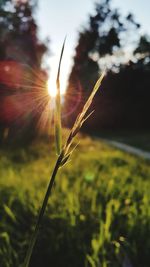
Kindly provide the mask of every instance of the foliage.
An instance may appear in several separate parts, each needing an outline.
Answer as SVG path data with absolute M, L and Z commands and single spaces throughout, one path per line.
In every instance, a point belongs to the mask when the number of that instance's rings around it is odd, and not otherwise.
M 98 2 L 95 6 L 95 14 L 89 16 L 88 20 L 88 24 L 79 34 L 78 42 L 75 51 L 74 62 L 69 79 L 69 88 L 70 92 L 77 89 L 81 85 L 83 92 L 87 92 L 91 87 L 99 75 L 100 67 L 103 57 L 106 65 L 107 60 L 106 56 L 111 55 L 115 53 L 123 47 L 124 39 L 126 38 L 129 31 L 139 27 L 139 24 L 136 23 L 132 14 L 130 14 L 126 17 L 121 16 L 118 10 L 111 8 L 110 0 L 104 0 L 100 3 Z M 111 69 L 112 66 L 109 61 L 107 66 L 109 65 Z M 117 66 L 118 64 L 118 55 L 117 57 Z
M 35 227 L 27 252 L 24 263 L 22 267 L 27 267 L 29 266 L 34 247 L 38 237 L 39 231 L 45 212 L 51 193 L 58 172 L 61 167 L 65 165 L 76 147 L 72 148 L 72 144 L 75 138 L 83 124 L 91 114 L 91 113 L 87 115 L 88 110 L 92 103 L 93 99 L 101 84 L 104 74 L 99 78 L 94 87 L 82 110 L 78 115 L 73 126 L 63 147 L 61 147 L 62 134 L 61 133 L 62 129 L 61 124 L 61 113 L 60 92 L 60 82 L 59 78 L 60 72 L 61 62 L 63 54 L 65 42 L 65 39 L 64 41 L 61 52 L 58 68 L 58 72 L 56 81 L 57 91 L 57 95 L 55 101 L 56 105 L 55 118 L 55 128 L 57 131 L 55 130 L 56 152 L 58 157 L 57 157 L 55 165 L 51 175 L 50 178 L 49 182 L 41 207 Z
M 129 14 L 125 17 L 122 16 L 117 9 L 111 9 L 111 1 L 103 1 L 95 6 L 95 14 L 89 16 L 88 25 L 80 31 L 77 45 L 75 50 L 74 63 L 70 74 L 65 109 L 69 112 L 75 107 L 69 119 L 64 120 L 64 125 L 71 126 L 75 116 L 82 106 L 82 102 L 87 94 L 89 94 L 89 89 L 100 71 L 105 65 L 107 69 L 107 74 L 100 93 L 94 101 L 93 105 L 96 110 L 96 114 L 93 119 L 88 121 L 84 128 L 86 131 L 90 131 L 95 134 L 100 134 L 102 130 L 112 129 L 119 130 L 145 130 L 150 129 L 148 115 L 150 112 L 148 101 L 149 97 L 150 75 L 150 44 L 148 36 L 140 36 L 136 49 L 132 43 L 133 50 L 131 53 L 130 42 L 127 41 L 129 36 L 134 39 L 133 31 L 138 33 L 139 24 L 136 23 L 132 14 Z M 128 58 L 130 53 L 130 57 L 130 60 L 126 58 L 126 64 L 123 59 L 125 54 Z
M 150 37 L 145 35 L 140 37 L 138 45 L 135 50 L 134 52 L 135 56 L 136 54 L 137 60 L 136 66 L 142 69 L 146 69 L 146 70 L 150 71 Z
M 123 137 L 126 133 L 130 135 L 136 134 L 144 132 L 148 134 L 150 131 L 149 117 L 150 111 L 149 101 L 150 95 L 149 86 L 150 88 L 150 72 L 140 68 L 138 62 L 137 64 L 131 63 L 125 67 L 121 68 L 119 73 L 108 72 L 104 80 L 100 91 L 98 92 L 97 97 L 94 101 L 93 107 L 95 108 L 95 115 L 87 121 L 87 123 L 84 127 L 85 131 L 93 134 L 101 136 L 103 130 L 108 136 L 110 132 L 115 135 L 118 131 L 121 132 Z
M 0 31 L 1 39 L 0 43 L 1 51 L 1 60 L 12 60 L 21 62 L 30 65 L 30 67 L 34 66 L 39 67 L 41 66 L 41 60 L 43 55 L 47 49 L 45 45 L 39 42 L 37 35 L 37 26 L 35 20 L 33 16 L 33 11 L 35 8 L 35 1 L 13 1 L 7 0 L 9 1 L 2 2 L 0 7 L 1 11 L 0 16 Z
M 31 262 L 32 267 L 37 267 L 53 265 L 57 267 L 96 266 L 105 266 L 120 267 L 127 261 L 135 266 L 142 267 L 149 267 L 150 260 L 149 255 L 150 243 L 148 237 L 150 233 L 150 209 L 149 182 L 150 170 L 149 163 L 143 160 L 114 149 L 101 142 L 92 140 L 85 136 L 81 137 L 77 152 L 72 155 L 72 164 L 69 163 L 60 171 L 58 183 L 55 184 L 55 194 L 52 194 L 41 229 L 41 234 L 39 237 Z M 51 140 L 35 140 L 33 144 L 25 148 L 11 149 L 1 149 L 0 188 L 0 266 L 7 267 L 19 266 L 24 258 L 34 223 L 41 203 L 47 182 L 47 178 L 49 174 L 49 168 L 52 170 L 55 161 L 54 150 Z
M 17 138 L 18 143 L 20 138 L 24 140 L 30 139 L 35 132 L 34 126 L 30 132 L 27 130 L 36 123 L 37 111 L 34 100 L 41 93 L 42 87 L 44 84 L 42 77 L 46 78 L 46 74 L 41 67 L 43 55 L 47 52 L 47 46 L 38 39 L 37 26 L 34 16 L 34 12 L 36 7 L 36 1 L 14 1 L 9 0 L 0 2 L 0 103 L 1 101 L 0 110 L 0 141 L 2 142 L 5 137 L 5 129 L 9 129 L 7 136 L 9 140 Z

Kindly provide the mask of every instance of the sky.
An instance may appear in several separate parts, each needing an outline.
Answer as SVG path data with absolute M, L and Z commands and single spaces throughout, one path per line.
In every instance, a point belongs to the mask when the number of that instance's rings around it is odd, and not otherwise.
M 86 24 L 88 18 L 88 14 L 93 14 L 94 10 L 94 6 L 95 0 L 78 0 L 74 1 L 68 0 L 39 0 L 38 8 L 36 13 L 36 17 L 39 28 L 39 36 L 41 40 L 50 39 L 49 47 L 51 52 L 49 56 L 45 59 L 46 65 L 50 67 L 51 79 L 51 83 L 53 84 L 55 79 L 58 62 L 60 54 L 61 47 L 64 39 L 67 34 L 67 38 L 64 55 L 62 63 L 61 73 L 61 77 L 62 89 L 64 92 L 67 80 L 72 64 L 72 58 L 74 54 L 74 49 L 77 43 L 79 30 Z M 120 12 L 125 15 L 131 12 L 135 15 L 135 20 L 141 24 L 141 33 L 150 33 L 150 12 L 150 0 L 112 0 L 112 7 L 119 8 Z

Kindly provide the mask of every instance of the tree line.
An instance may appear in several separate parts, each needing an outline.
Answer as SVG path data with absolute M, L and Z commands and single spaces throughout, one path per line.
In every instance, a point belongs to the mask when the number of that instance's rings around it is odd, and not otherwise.
M 68 86 L 68 95 L 65 108 L 69 111 L 71 104 L 78 107 L 73 113 L 72 117 L 66 119 L 65 123 L 71 125 L 75 117 L 82 105 L 82 102 L 89 93 L 100 73 L 105 69 L 107 74 L 100 90 L 95 100 L 93 107 L 96 111 L 94 115 L 89 120 L 86 125 L 86 130 L 95 131 L 99 132 L 104 129 L 134 129 L 145 130 L 149 129 L 149 116 L 150 110 L 149 106 L 150 92 L 150 40 L 148 36 L 141 36 L 139 33 L 140 24 L 135 21 L 134 15 L 130 13 L 124 18 L 118 10 L 111 8 L 111 0 L 99 1 L 95 6 L 95 11 L 94 15 L 90 15 L 88 19 L 88 24 L 80 31 L 73 61 L 73 66 L 70 74 Z M 80 91 L 82 101 L 75 105 L 75 102 Z M 134 36 L 139 37 L 134 40 Z
M 76 47 L 74 53 L 73 64 L 68 81 L 68 85 L 64 107 L 65 114 L 71 114 L 68 116 L 64 116 L 64 125 L 71 126 L 83 103 L 101 72 L 105 69 L 107 74 L 92 106 L 96 111 L 94 115 L 88 121 L 84 129 L 89 131 L 98 133 L 104 129 L 149 129 L 149 116 L 150 110 L 149 106 L 150 92 L 150 40 L 148 35 L 142 36 L 139 34 L 140 24 L 135 20 L 134 15 L 130 13 L 123 17 L 119 10 L 111 7 L 111 0 L 105 0 L 96 2 L 94 14 L 89 15 L 87 25 L 80 30 Z M 48 47 L 46 42 L 41 42 L 38 37 L 38 26 L 34 17 L 34 13 L 37 7 L 36 0 L 22 1 L 1 0 L 0 3 L 0 103 L 0 143 L 6 139 L 11 140 L 31 140 L 37 133 L 36 126 L 39 118 L 44 110 L 47 100 L 45 86 L 47 78 L 47 72 L 42 68 L 43 56 L 48 52 Z

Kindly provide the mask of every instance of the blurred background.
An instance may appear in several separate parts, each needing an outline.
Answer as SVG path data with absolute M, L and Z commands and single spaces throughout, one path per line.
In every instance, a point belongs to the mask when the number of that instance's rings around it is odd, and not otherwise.
M 149 253 L 150 245 L 149 237 L 150 233 L 150 179 L 150 125 L 149 121 L 150 111 L 150 18 L 149 14 L 150 4 L 149 0 L 100 0 L 65 1 L 37 0 L 0 0 L 0 158 L 0 267 L 12 267 L 19 266 L 23 261 L 36 218 L 48 181 L 49 173 L 52 169 L 56 158 L 54 150 L 53 134 L 53 116 L 55 105 L 56 88 L 55 83 L 60 53 L 64 38 L 67 36 L 60 77 L 62 104 L 62 123 L 64 130 L 64 139 L 81 110 L 97 79 L 105 71 L 105 77 L 92 105 L 91 110 L 95 110 L 94 114 L 89 118 L 83 127 L 79 145 L 73 156 L 72 161 L 60 173 L 60 179 L 56 185 L 45 216 L 37 244 L 31 262 L 31 267 L 47 267 L 51 265 L 58 267 L 150 267 L 150 257 Z
M 139 134 L 139 138 L 143 140 L 143 145 L 149 131 L 149 85 L 150 57 L 149 18 L 148 12 L 149 4 L 146 0 L 142 6 L 144 12 L 141 12 L 141 1 L 135 1 L 123 3 L 119 1 L 101 1 L 97 3 L 90 1 L 79 3 L 72 3 L 66 0 L 62 2 L 38 1 L 1 1 L 1 16 L 0 25 L 1 29 L 0 58 L 0 64 L 1 72 L 0 77 L 1 105 L 0 116 L 1 140 L 14 137 L 23 141 L 31 139 L 40 127 L 45 133 L 50 127 L 50 121 L 47 115 L 53 104 L 47 107 L 48 100 L 46 84 L 49 78 L 49 86 L 55 89 L 55 81 L 60 50 L 64 38 L 67 33 L 67 39 L 62 68 L 61 79 L 61 86 L 63 102 L 63 120 L 64 126 L 70 127 L 82 106 L 99 75 L 105 70 L 106 77 L 93 105 L 96 112 L 87 123 L 84 129 L 95 135 L 117 138 L 127 142 Z

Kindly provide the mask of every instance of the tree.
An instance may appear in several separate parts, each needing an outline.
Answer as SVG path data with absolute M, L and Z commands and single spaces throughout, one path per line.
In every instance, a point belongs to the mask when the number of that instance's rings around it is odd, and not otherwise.
M 95 14 L 90 16 L 89 15 L 89 19 L 88 26 L 79 33 L 79 37 L 77 46 L 76 46 L 73 66 L 69 78 L 66 105 L 66 109 L 69 110 L 71 106 L 76 106 L 75 102 L 80 91 L 81 92 L 83 101 L 85 96 L 89 94 L 89 90 L 93 87 L 94 83 L 97 79 L 99 77 L 99 73 L 104 69 L 104 66 L 111 70 L 115 69 L 115 70 L 119 71 L 119 67 L 121 60 L 119 57 L 119 52 L 122 52 L 126 42 L 127 35 L 132 31 L 139 28 L 141 26 L 135 22 L 133 14 L 129 14 L 125 17 L 122 17 L 117 9 L 112 9 L 110 3 L 112 2 L 109 0 L 103 0 L 102 2 L 95 5 Z M 71 120 L 76 116 L 75 110 Z M 73 101 L 70 100 L 70 95 L 73 99 Z M 80 103 L 78 106 L 78 111 L 80 108 Z
M 30 125 L 32 125 L 36 122 L 37 112 L 34 99 L 41 93 L 42 87 L 44 84 L 42 77 L 46 77 L 46 73 L 41 69 L 41 65 L 43 56 L 47 50 L 47 46 L 43 43 L 40 42 L 37 36 L 37 25 L 33 15 L 36 5 L 36 1 L 21 1 L 23 0 L 14 1 L 8 0 L 0 2 L 0 68 L 1 72 L 0 77 L 0 89 L 1 97 L 0 95 L 1 106 L 0 110 L 1 140 L 5 135 L 6 129 L 9 129 L 9 135 L 13 136 L 15 135 L 23 137 L 26 132 L 28 132 L 28 138 L 32 132 L 31 128 L 29 132 Z M 31 99 L 31 94 L 35 97 Z
M 132 28 L 138 28 L 140 25 L 134 22 L 134 18 L 132 14 L 129 14 L 126 18 L 122 18 L 117 9 L 111 9 L 110 4 L 110 0 L 105 0 L 99 4 L 97 3 L 95 7 L 95 14 L 89 17 L 89 26 L 82 31 L 84 32 L 80 32 L 79 37 L 78 43 L 75 50 L 74 62 L 71 73 L 69 79 L 69 86 L 71 87 L 75 85 L 79 81 L 84 90 L 88 90 L 89 86 L 91 89 L 91 85 L 97 76 L 100 69 L 99 61 L 103 58 L 108 55 L 112 55 L 117 49 L 121 49 L 123 40 L 122 41 L 121 35 L 128 31 Z
M 134 51 L 134 55 L 135 55 L 137 60 L 136 65 L 137 67 L 142 68 L 149 70 L 150 70 L 150 40 L 149 36 L 144 35 L 146 36 L 141 36 L 139 40 L 138 44 L 135 50 Z

